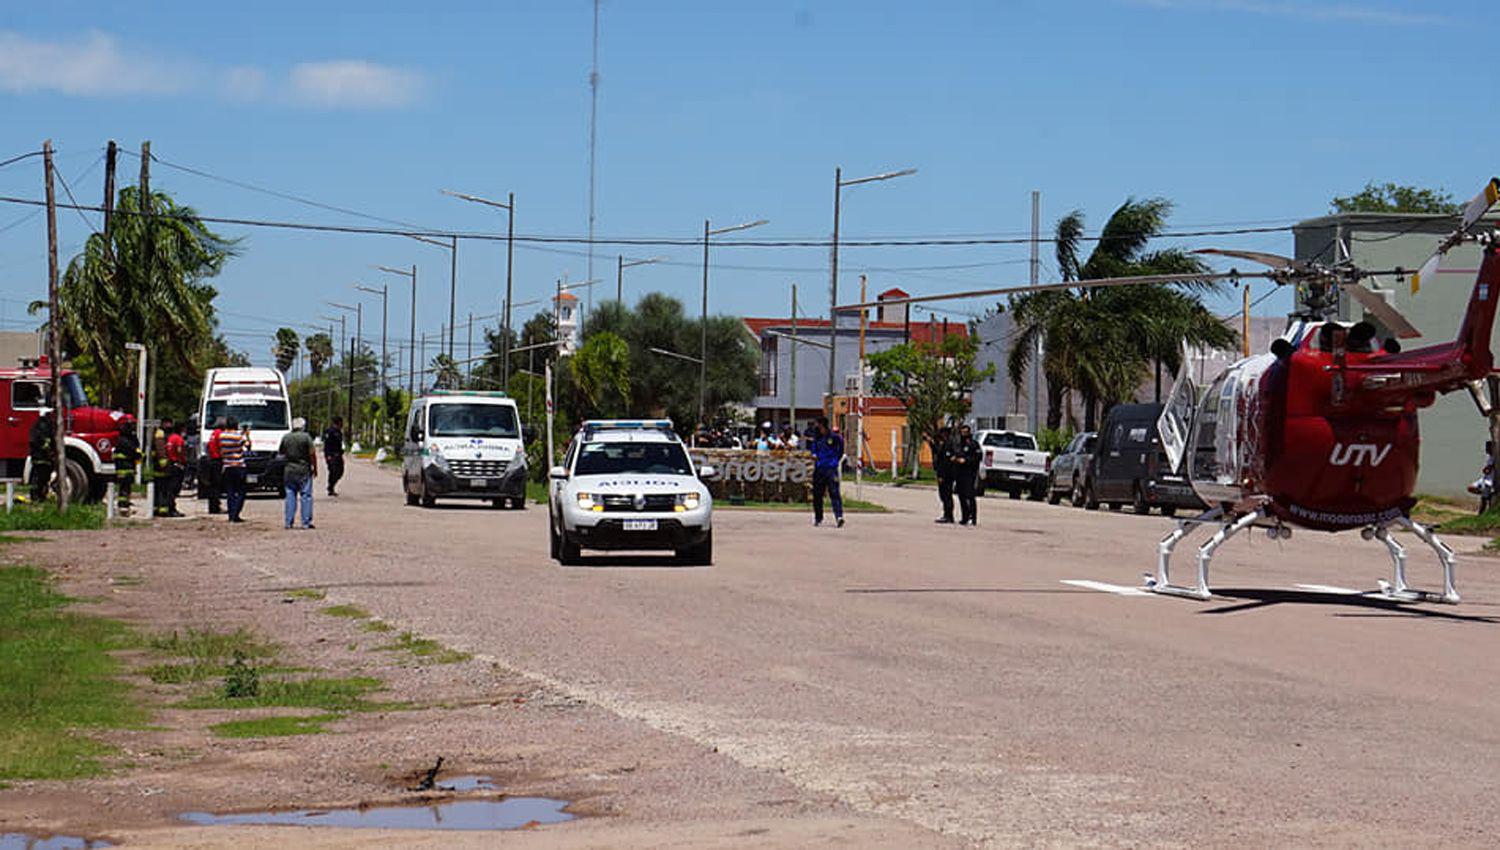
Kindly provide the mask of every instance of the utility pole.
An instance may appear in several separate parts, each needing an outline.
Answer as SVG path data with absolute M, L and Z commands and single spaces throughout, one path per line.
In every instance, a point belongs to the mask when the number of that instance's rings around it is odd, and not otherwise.
M 1040 400 L 1040 377 L 1042 369 L 1043 342 L 1042 335 L 1037 334 L 1031 360 L 1029 388 L 1031 399 L 1031 419 L 1028 429 L 1037 434 L 1041 426 Z M 1038 285 L 1040 272 L 1040 192 L 1034 189 L 1031 194 L 1030 282 L 1032 286 Z
M 451 243 L 450 252 L 451 256 L 450 265 L 450 298 L 449 333 L 447 353 L 451 361 L 454 355 L 454 344 L 453 339 L 456 326 L 456 263 L 458 240 L 457 235 L 450 237 Z
M 590 280 L 594 278 L 593 270 L 594 255 L 596 180 L 597 105 L 599 80 L 598 59 L 600 8 L 599 0 L 594 0 L 593 14 L 592 64 L 589 79 L 591 99 L 589 130 L 589 165 L 588 228 L 588 258 L 585 278 Z M 592 287 L 590 287 L 588 298 L 590 312 L 592 309 Z
M 466 369 L 468 377 L 472 380 L 473 366 L 473 323 L 474 317 L 471 311 L 468 316 L 467 331 L 467 340 Z
M 112 252 L 111 238 L 116 188 L 116 172 L 118 149 L 115 140 L 109 140 L 106 151 L 103 214 L 103 233 L 106 252 Z
M 796 375 L 797 353 L 797 321 L 798 315 L 797 284 L 793 283 L 791 289 L 791 336 L 792 342 L 790 354 L 790 387 L 789 410 L 789 422 L 795 435 L 797 428 L 797 386 Z
M 138 211 L 143 212 L 145 217 L 145 227 L 144 240 L 145 245 L 144 278 L 149 281 L 154 273 L 153 263 L 154 253 L 154 224 L 153 215 L 154 205 L 150 185 L 151 144 L 149 140 L 141 143 L 139 180 L 138 184 L 139 204 Z M 157 387 L 158 358 L 152 354 L 148 354 L 147 362 L 150 373 L 148 377 L 147 418 L 156 418 L 155 402 Z
M 65 445 L 67 410 L 61 387 L 61 359 L 58 280 L 58 243 L 52 142 L 49 138 L 43 145 L 45 196 L 47 213 L 49 314 L 48 321 L 48 352 L 51 396 L 53 401 L 53 414 L 54 474 L 57 480 L 58 511 L 66 511 L 68 504 Z
M 502 390 L 508 391 L 508 382 L 511 371 L 510 352 L 512 329 L 512 282 L 515 211 L 514 192 L 508 194 L 508 214 L 506 260 L 506 286 L 503 335 Z
M 828 378 L 827 382 L 826 411 L 831 414 L 833 399 L 836 389 L 836 376 L 837 372 L 836 355 L 838 328 L 838 315 L 836 311 L 838 288 L 838 257 L 841 193 L 843 186 L 841 167 L 836 167 L 835 173 L 832 240 L 830 259 L 829 312 L 830 340 Z
M 862 499 L 862 475 L 864 456 L 864 383 L 867 309 L 862 307 L 859 312 L 859 321 L 858 356 L 857 367 L 858 371 L 856 399 L 855 469 L 856 475 L 856 499 Z M 860 304 L 866 303 L 867 280 L 865 274 L 860 274 Z
M 709 219 L 704 220 L 702 284 L 702 293 L 700 327 L 700 353 L 699 357 L 700 375 L 699 385 L 698 428 L 704 427 L 707 423 L 706 416 L 706 397 L 708 293 L 710 226 Z

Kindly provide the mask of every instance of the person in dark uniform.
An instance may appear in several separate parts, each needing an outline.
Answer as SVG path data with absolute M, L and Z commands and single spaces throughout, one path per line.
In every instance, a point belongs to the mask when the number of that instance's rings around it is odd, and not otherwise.
M 322 435 L 328 480 L 327 485 L 327 494 L 332 497 L 337 497 L 336 486 L 344 474 L 344 456 L 345 450 L 344 441 L 343 422 L 341 417 L 334 416 L 331 424 Z
M 823 519 L 823 503 L 824 493 L 828 495 L 837 527 L 844 527 L 843 506 L 840 489 L 841 467 L 844 455 L 844 442 L 841 436 L 830 429 L 827 418 L 819 416 L 814 427 L 815 435 L 808 448 L 814 459 L 812 490 L 815 526 L 821 526 Z
M 938 492 L 943 515 L 935 521 L 940 524 L 952 524 L 954 520 L 954 503 L 952 469 L 949 461 L 950 445 L 952 439 L 951 428 L 945 426 L 939 429 L 936 440 L 931 443 L 934 471 L 938 481 Z
M 951 457 L 955 489 L 959 501 L 961 516 L 959 525 L 977 525 L 977 508 L 976 489 L 978 469 L 982 453 L 980 445 L 973 437 L 969 424 L 962 424 L 959 429 L 958 437 L 954 442 Z
M 29 451 L 31 463 L 30 485 L 32 502 L 39 504 L 45 500 L 55 468 L 55 421 L 53 412 L 47 409 L 34 423 L 29 433 Z
M 140 459 L 140 447 L 136 432 L 136 420 L 131 415 L 125 415 L 119 420 L 118 431 L 113 456 L 116 472 L 116 505 L 120 516 L 129 516 L 132 510 L 132 497 L 137 463 Z

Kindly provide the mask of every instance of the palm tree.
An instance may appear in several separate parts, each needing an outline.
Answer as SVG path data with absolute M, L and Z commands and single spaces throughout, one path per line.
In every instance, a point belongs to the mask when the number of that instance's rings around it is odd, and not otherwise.
M 92 362 L 104 403 L 112 404 L 130 397 L 130 360 L 122 356 L 126 342 L 146 342 L 161 356 L 170 357 L 190 375 L 197 375 L 219 352 L 214 340 L 217 321 L 212 303 L 218 292 L 205 282 L 219 273 L 227 259 L 236 253 L 237 240 L 223 238 L 206 227 L 191 207 L 180 206 L 167 193 L 153 192 L 149 209 L 144 208 L 138 187 L 128 186 L 120 190 L 109 238 L 97 233 L 89 237 L 81 253 L 70 261 L 61 281 L 59 295 L 63 339 L 68 352 Z M 31 304 L 32 313 L 45 308 L 45 301 Z
M 320 374 L 326 366 L 332 362 L 334 355 L 333 345 L 331 337 L 328 333 L 319 332 L 308 336 L 305 341 L 306 348 L 308 355 L 308 364 L 311 374 L 315 376 Z
M 277 369 L 284 373 L 288 372 L 296 361 L 300 346 L 300 338 L 293 328 L 283 327 L 276 330 L 274 337 L 275 341 L 272 351 Z
M 1101 402 L 1105 408 L 1132 398 L 1149 364 L 1175 369 L 1183 343 L 1218 348 L 1233 347 L 1238 335 L 1203 308 L 1198 295 L 1216 290 L 1216 283 L 1196 282 L 1178 285 L 1150 284 L 1095 289 L 1059 290 L 1031 293 L 1013 298 L 1010 306 L 1017 330 L 1007 364 L 1011 381 L 1018 389 L 1040 339 L 1046 344 L 1042 364 L 1049 391 L 1047 426 L 1054 429 L 1062 426 L 1062 398 L 1073 389 L 1084 397 L 1086 429 L 1093 430 Z M 1083 281 L 1122 276 L 1208 273 L 1206 263 L 1177 249 L 1147 251 L 1150 241 L 1161 234 L 1173 204 L 1164 198 L 1128 199 L 1111 215 L 1087 260 L 1080 262 L 1080 247 L 1084 237 L 1084 214 L 1076 209 L 1058 222 L 1055 233 L 1057 263 L 1065 281 Z

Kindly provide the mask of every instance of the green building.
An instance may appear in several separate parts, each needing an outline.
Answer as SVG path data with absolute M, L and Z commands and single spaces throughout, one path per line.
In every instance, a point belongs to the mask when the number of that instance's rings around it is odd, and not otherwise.
M 1427 259 L 1440 241 L 1457 227 L 1456 216 L 1373 213 L 1350 213 L 1305 220 L 1294 227 L 1296 258 L 1330 263 L 1348 257 L 1359 268 L 1374 270 L 1401 268 L 1414 271 Z M 1467 392 L 1445 395 L 1419 415 L 1422 440 L 1418 492 L 1459 497 L 1480 472 L 1488 426 Z M 1407 349 L 1451 340 L 1455 337 L 1473 287 L 1481 256 L 1478 246 L 1471 241 L 1452 250 L 1444 257 L 1438 275 L 1423 280 L 1419 293 L 1410 293 L 1410 276 L 1381 275 L 1364 283 L 1380 292 L 1423 334 L 1420 338 L 1401 341 Z M 1365 313 L 1358 303 L 1344 296 L 1339 315 L 1346 320 L 1361 320 Z M 1495 228 L 1498 220 L 1489 217 L 1477 227 Z

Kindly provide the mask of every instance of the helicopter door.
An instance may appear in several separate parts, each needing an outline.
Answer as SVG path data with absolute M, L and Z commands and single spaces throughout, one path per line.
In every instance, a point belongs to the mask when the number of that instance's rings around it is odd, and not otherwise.
M 1185 346 L 1177 376 L 1158 420 L 1158 430 L 1162 446 L 1167 455 L 1172 473 L 1184 472 L 1184 460 L 1187 454 L 1193 411 L 1197 401 L 1197 388 L 1190 376 L 1190 360 Z

